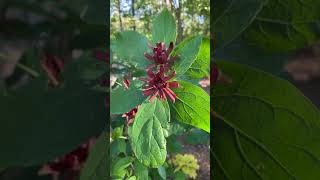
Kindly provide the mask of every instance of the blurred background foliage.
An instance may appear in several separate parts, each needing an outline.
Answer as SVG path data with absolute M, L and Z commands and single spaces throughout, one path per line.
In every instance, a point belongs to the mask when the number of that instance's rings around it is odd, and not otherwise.
M 125 30 L 135 30 L 146 35 L 149 39 L 151 35 L 152 22 L 153 18 L 157 14 L 164 8 L 168 8 L 172 12 L 176 19 L 178 39 L 176 40 L 179 42 L 183 39 L 188 36 L 202 34 L 209 37 L 210 29 L 210 0 L 161 0 L 157 1 L 153 0 L 112 0 L 110 5 L 111 7 L 110 11 L 111 36 L 118 31 Z

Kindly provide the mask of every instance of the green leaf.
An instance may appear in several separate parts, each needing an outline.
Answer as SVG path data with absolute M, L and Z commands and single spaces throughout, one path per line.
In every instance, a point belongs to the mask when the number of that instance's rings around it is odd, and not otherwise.
M 166 180 L 167 179 L 166 170 L 164 166 L 159 166 L 161 167 L 157 167 L 159 168 L 157 169 L 159 174 L 162 179 Z
M 286 52 L 296 50 L 310 45 L 316 41 L 320 35 L 319 32 L 319 28 L 318 24 L 320 16 L 318 11 L 320 7 L 320 1 L 314 0 L 305 1 L 299 0 L 285 0 L 281 1 L 273 0 L 269 0 L 258 15 L 253 23 L 244 34 L 247 40 L 261 49 L 270 53 L 278 52 Z
M 174 66 L 174 68 L 178 76 L 182 76 L 191 66 L 195 61 L 199 51 L 202 39 L 202 37 L 200 36 L 196 36 L 186 39 L 177 46 L 175 51 L 174 52 L 173 51 L 174 55 L 178 55 L 179 57 Z
M 209 75 L 210 69 L 210 40 L 207 38 L 203 38 L 201 44 L 199 51 L 195 60 L 191 66 L 186 73 L 189 76 L 195 78 L 202 78 Z
M 127 179 L 128 180 L 137 180 L 137 177 L 136 176 L 132 176 Z
M 138 105 L 139 105 L 146 99 L 143 95 L 142 90 L 135 85 L 137 81 L 132 81 L 132 83 L 129 88 L 130 89 L 125 89 L 124 87 L 120 86 L 110 92 L 110 113 L 113 114 L 121 114 L 125 113 L 129 111 Z
M 162 165 L 165 161 L 167 152 L 166 149 L 166 140 L 164 134 L 163 127 L 161 122 L 168 121 L 167 113 L 164 107 L 162 102 L 156 98 L 152 103 L 148 102 L 143 103 L 139 109 L 136 115 L 133 125 L 129 129 L 129 135 L 132 148 L 135 155 L 140 162 L 144 165 L 148 167 L 156 168 Z
M 123 179 L 128 172 L 127 169 L 131 164 L 133 160 L 134 159 L 130 157 L 126 157 L 122 158 L 116 157 L 116 158 L 112 160 L 111 165 L 110 174 L 112 178 L 119 178 Z
M 230 85 L 216 85 L 213 90 L 214 110 L 214 132 L 213 155 L 216 166 L 214 166 L 214 174 L 216 179 L 237 179 L 241 178 L 248 179 L 319 179 L 320 160 L 320 145 L 319 141 L 320 135 L 320 115 L 319 110 L 294 87 L 290 83 L 263 72 L 244 66 L 222 61 L 218 63 L 219 68 L 231 77 L 234 82 Z
M 87 2 L 87 7 L 83 10 L 82 14 L 82 18 L 85 22 L 89 24 L 100 25 L 109 25 L 108 23 L 107 14 L 109 14 L 108 1 L 102 0 L 96 0 L 92 1 L 90 0 L 88 1 Z M 75 3 L 77 3 L 76 1 Z
M 97 140 L 95 146 L 90 150 L 88 159 L 87 159 L 83 169 L 81 170 L 80 179 L 81 180 L 88 180 L 105 179 L 109 178 L 108 166 L 109 164 L 108 160 L 109 148 L 109 140 L 106 132 L 103 132 Z
M 148 180 L 149 178 L 148 173 L 149 175 L 148 168 L 142 164 L 138 161 L 135 161 L 134 164 L 135 172 L 135 176 L 136 176 L 138 180 Z
M 80 76 L 86 67 L 80 65 L 85 63 L 81 60 L 67 64 L 63 73 L 64 81 L 62 87 L 53 88 L 49 88 L 47 84 L 47 77 L 41 73 L 41 76 L 32 80 L 22 87 L 15 89 L 8 89 L 5 94 L 0 94 L 0 112 L 1 116 L 0 135 L 0 141 L 2 144 L 0 158 L 0 167 L 5 167 L 19 165 L 28 165 L 44 163 L 52 160 L 72 150 L 92 137 L 101 132 L 104 128 L 106 116 L 105 105 L 105 93 L 101 93 L 90 90 L 91 87 Z M 23 147 L 23 152 L 20 148 Z
M 113 129 L 112 134 L 111 136 L 113 140 L 115 140 L 121 137 L 122 135 L 123 137 L 123 126 L 119 126 L 121 127 L 117 127 Z
M 144 56 L 144 53 L 148 51 L 148 41 L 146 37 L 145 36 L 134 31 L 123 31 L 116 34 L 114 39 L 113 42 L 114 47 L 113 48 L 114 54 L 118 56 L 120 60 L 138 67 L 141 68 L 145 68 L 149 62 Z
M 214 28 L 214 37 L 216 37 L 215 43 L 215 48 L 221 48 L 231 42 L 245 30 L 253 21 L 257 15 L 261 10 L 264 4 L 264 0 L 218 0 L 213 2 L 213 13 L 212 17 L 213 22 L 211 23 Z
M 172 107 L 173 111 L 172 113 L 174 118 L 184 123 L 189 124 L 196 127 L 204 130 L 210 133 L 210 98 L 208 94 L 204 90 L 199 87 L 187 82 L 182 81 L 178 81 L 181 87 L 173 89 L 177 97 L 176 102 L 172 103 Z
M 170 43 L 171 42 L 175 43 L 176 39 L 176 25 L 175 20 L 171 13 L 166 9 L 164 9 L 158 16 L 157 15 L 153 21 L 152 34 L 152 42 L 154 43 L 161 42 L 165 42 L 166 46 L 168 47 Z
M 111 157 L 116 156 L 117 156 L 121 153 L 122 153 L 126 154 L 127 146 L 126 141 L 123 139 L 118 139 L 114 140 L 112 143 L 111 141 L 110 155 Z

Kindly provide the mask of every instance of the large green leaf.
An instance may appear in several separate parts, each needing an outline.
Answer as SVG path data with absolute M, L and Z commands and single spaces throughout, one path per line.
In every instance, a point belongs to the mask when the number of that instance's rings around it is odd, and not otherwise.
M 108 173 L 109 167 L 108 169 L 109 163 L 108 159 L 109 149 L 109 140 L 107 134 L 108 133 L 103 132 L 97 140 L 95 145 L 90 152 L 89 156 L 82 171 L 81 170 L 80 180 L 91 180 L 104 179 L 108 179 L 109 177 L 109 171 Z
M 161 42 L 165 42 L 165 43 L 168 47 L 170 43 L 171 42 L 175 43 L 176 39 L 176 25 L 175 20 L 171 13 L 166 9 L 164 9 L 158 16 L 157 15 L 153 21 L 152 34 L 152 39 L 153 43 Z
M 132 148 L 135 155 L 140 162 L 146 166 L 154 168 L 161 166 L 164 162 L 166 158 L 167 151 L 166 150 L 166 140 L 164 134 L 163 126 L 162 125 L 164 121 L 168 121 L 168 113 L 162 102 L 156 98 L 151 102 L 146 102 L 142 104 L 137 113 L 133 125 L 129 129 L 129 135 Z
M 320 1 L 316 0 L 310 0 L 306 1 L 298 0 L 269 0 L 257 17 L 252 25 L 244 35 L 249 41 L 264 50 L 270 52 L 279 52 L 295 50 L 311 44 L 316 41 L 319 36 L 319 28 L 317 23 L 319 22 L 320 15 L 318 11 L 320 7 Z
M 133 65 L 141 68 L 145 68 L 148 63 L 148 60 L 144 57 L 144 53 L 148 51 L 148 41 L 146 37 L 145 36 L 134 31 L 123 31 L 118 33 L 117 33 L 115 38 L 113 41 L 113 50 L 114 52 L 120 60 Z
M 208 94 L 204 90 L 199 87 L 187 82 L 182 81 L 178 81 L 181 87 L 173 89 L 177 97 L 175 102 L 172 105 L 173 112 L 172 113 L 174 118 L 184 123 L 189 124 L 196 127 L 204 130 L 210 133 L 210 98 Z
M 129 88 L 130 89 L 125 89 L 124 87 L 120 86 L 116 88 L 117 89 L 111 91 L 110 96 L 110 113 L 113 114 L 122 114 L 129 111 L 138 105 L 140 105 L 145 99 L 145 97 L 144 97 L 141 89 L 137 87 L 135 81 L 132 81 L 132 83 Z
M 186 73 L 189 76 L 195 78 L 202 78 L 209 75 L 210 69 L 210 40 L 207 38 L 203 38 L 201 44 L 199 51 L 195 60 L 191 66 Z
M 215 47 L 220 48 L 226 45 L 232 41 L 244 31 L 253 21 L 262 8 L 264 1 L 262 0 L 217 0 L 213 2 L 213 14 L 212 23 L 214 33 L 215 41 Z
M 53 160 L 57 157 L 69 152 L 92 137 L 100 133 L 104 127 L 106 115 L 105 104 L 105 94 L 91 90 L 91 86 L 84 79 L 80 78 L 85 66 L 81 66 L 84 60 L 79 60 L 67 65 L 64 74 L 64 82 L 62 87 L 53 88 L 49 88 L 47 84 L 47 77 L 42 75 L 16 90 L 11 89 L 0 95 L 0 112 L 1 116 L 0 135 L 1 148 L 0 161 L 0 167 L 5 167 L 17 165 L 26 165 L 42 163 Z
M 214 174 L 216 179 L 279 179 L 283 180 L 290 179 L 319 179 L 320 177 L 320 114 L 317 108 L 307 99 L 293 86 L 286 81 L 260 71 L 244 66 L 222 61 L 218 63 L 219 68 L 231 77 L 234 82 L 230 85 L 216 85 L 213 90 L 214 118 L 214 132 L 213 155 L 216 166 L 214 166 Z
M 178 56 L 179 57 L 177 61 L 175 63 L 174 68 L 178 76 L 182 76 L 191 66 L 195 61 L 197 57 L 201 45 L 202 39 L 202 37 L 200 36 L 193 36 L 195 37 L 188 38 L 186 39 L 178 45 L 173 53 L 173 54 Z

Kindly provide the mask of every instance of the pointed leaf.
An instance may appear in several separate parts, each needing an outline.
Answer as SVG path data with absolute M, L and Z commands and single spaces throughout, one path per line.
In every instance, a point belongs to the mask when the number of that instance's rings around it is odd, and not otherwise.
M 200 36 L 196 36 L 186 39 L 177 46 L 174 52 L 174 55 L 178 55 L 178 57 L 179 57 L 175 63 L 174 68 L 178 76 L 182 76 L 191 66 L 195 61 L 199 51 L 202 39 L 202 37 Z
M 166 141 L 161 121 L 167 121 L 168 119 L 166 109 L 163 105 L 161 101 L 156 98 L 152 103 L 148 102 L 143 103 L 139 109 L 135 118 L 133 125 L 129 129 L 129 133 L 131 145 L 134 153 L 138 160 L 143 164 L 148 167 L 155 168 L 161 166 L 164 162 L 166 158 L 167 151 L 166 150 Z
M 105 179 L 109 178 L 108 166 L 109 164 L 108 160 L 109 150 L 109 142 L 108 137 L 106 132 L 103 132 L 97 140 L 95 146 L 90 150 L 88 159 L 87 159 L 83 169 L 81 171 L 80 180 L 88 180 Z
M 172 103 L 172 107 L 173 111 L 172 113 L 174 118 L 184 123 L 189 124 L 196 127 L 204 130 L 210 133 L 210 98 L 208 94 L 204 90 L 199 87 L 187 82 L 183 81 L 179 81 L 180 86 L 182 87 L 173 89 L 176 95 L 177 95 L 176 102 Z

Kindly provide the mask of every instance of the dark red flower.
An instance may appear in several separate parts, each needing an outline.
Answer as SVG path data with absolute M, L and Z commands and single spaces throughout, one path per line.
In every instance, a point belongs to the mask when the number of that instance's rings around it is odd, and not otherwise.
M 139 106 L 138 106 L 134 108 L 128 112 L 123 114 L 122 117 L 125 117 L 128 125 L 131 125 L 133 122 L 136 114 L 139 108 Z
M 153 46 L 149 44 L 149 47 L 152 49 L 153 53 L 153 54 L 144 53 L 144 56 L 149 60 L 155 63 L 151 65 L 146 69 L 150 69 L 156 67 L 157 65 L 161 65 L 164 66 L 166 71 L 169 69 L 172 64 L 169 63 L 173 62 L 176 58 L 177 57 L 170 57 L 170 53 L 172 52 L 174 46 L 173 42 L 170 42 L 170 44 L 168 48 L 166 50 L 165 43 L 163 42 L 158 42 L 160 43 L 156 43 L 156 47 L 151 47 Z
M 139 78 L 142 80 L 148 83 L 148 86 L 144 89 L 143 90 L 143 94 L 146 96 L 151 96 L 149 100 L 151 103 L 155 97 L 159 96 L 160 101 L 166 99 L 166 96 L 169 96 L 172 101 L 175 102 L 176 97 L 175 93 L 169 88 L 178 88 L 179 86 L 178 82 L 174 81 L 170 82 L 167 82 L 171 79 L 176 75 L 175 71 L 174 71 L 168 76 L 165 75 L 164 67 L 160 66 L 159 72 L 155 74 L 152 70 L 148 70 L 147 72 L 149 79 L 145 78 Z
M 219 72 L 219 71 L 216 65 L 212 65 L 211 77 L 213 84 L 215 84 L 218 78 Z
M 129 89 L 131 82 L 129 79 L 125 78 L 123 81 L 123 83 L 125 87 L 125 89 Z
M 62 71 L 64 67 L 64 62 L 59 58 L 58 57 L 51 54 L 47 53 L 44 58 L 41 62 L 41 65 L 44 71 L 46 71 L 47 74 L 49 78 L 49 85 L 57 86 L 60 82 L 61 80 L 61 76 L 60 76 Z
M 232 79 L 221 71 L 222 70 L 218 69 L 217 65 L 213 64 L 211 67 L 212 71 L 211 69 L 211 76 L 210 74 L 213 84 L 214 85 L 218 83 L 223 83 L 228 84 L 232 83 Z
M 85 162 L 89 154 L 89 149 L 93 146 L 95 142 L 95 138 L 91 138 L 88 143 L 83 144 L 79 147 L 73 151 L 57 159 L 56 160 L 45 165 L 39 170 L 39 175 L 58 175 L 70 171 L 78 172 L 81 168 Z

